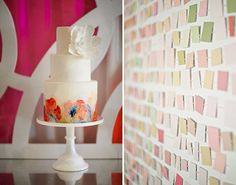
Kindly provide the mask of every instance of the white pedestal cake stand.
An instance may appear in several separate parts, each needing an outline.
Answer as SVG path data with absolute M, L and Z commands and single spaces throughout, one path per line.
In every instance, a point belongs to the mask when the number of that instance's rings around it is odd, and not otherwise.
M 63 123 L 47 122 L 42 119 L 44 118 L 37 118 L 37 122 L 42 125 L 54 127 L 65 127 L 66 129 L 66 138 L 65 136 L 66 142 L 66 148 L 64 154 L 59 157 L 57 161 L 53 164 L 53 168 L 56 170 L 61 171 L 73 172 L 74 171 L 82 171 L 88 169 L 88 165 L 83 159 L 76 151 L 75 147 L 75 143 L 74 141 L 76 137 L 75 136 L 75 127 L 85 127 L 97 125 L 103 123 L 103 118 L 99 118 L 98 120 L 93 122 L 79 123 Z

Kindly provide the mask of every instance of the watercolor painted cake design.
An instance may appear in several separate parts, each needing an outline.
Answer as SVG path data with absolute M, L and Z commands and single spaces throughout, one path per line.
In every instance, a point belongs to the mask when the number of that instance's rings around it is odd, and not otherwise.
M 72 29 L 69 27 L 57 27 L 56 54 L 51 55 L 50 62 L 50 79 L 44 82 L 44 120 L 46 121 L 62 123 L 77 123 L 95 121 L 97 120 L 97 81 L 91 80 L 91 63 L 90 58 L 97 53 L 100 42 L 100 38 L 94 35 L 94 28 L 90 26 L 86 26 L 82 27 L 73 27 Z

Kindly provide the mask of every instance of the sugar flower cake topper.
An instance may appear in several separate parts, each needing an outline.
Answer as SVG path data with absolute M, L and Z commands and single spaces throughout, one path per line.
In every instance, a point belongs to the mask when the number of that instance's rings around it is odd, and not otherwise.
M 71 42 L 70 42 L 68 50 L 72 55 L 86 57 L 86 58 L 90 58 L 97 54 L 98 52 L 98 46 L 100 45 L 101 39 L 101 38 L 93 34 L 95 29 L 92 26 L 88 25 L 85 26 L 79 26 L 81 27 L 74 26 L 71 30 Z

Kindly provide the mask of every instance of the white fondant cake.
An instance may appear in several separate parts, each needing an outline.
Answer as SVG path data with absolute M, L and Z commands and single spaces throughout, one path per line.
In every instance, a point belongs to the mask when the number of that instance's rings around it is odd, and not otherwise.
M 51 74 L 49 80 L 45 81 L 44 88 L 44 120 L 48 121 L 64 123 L 73 122 L 84 122 L 95 121 L 97 118 L 96 106 L 97 100 L 97 81 L 91 81 L 91 67 L 90 60 L 87 56 L 79 55 L 70 52 L 69 49 L 70 44 L 75 44 L 73 45 L 78 46 L 80 40 L 78 41 L 78 35 L 81 33 L 77 30 L 74 30 L 67 27 L 57 27 L 57 33 L 56 54 L 51 55 L 50 62 L 50 68 Z M 77 37 L 73 39 L 73 33 L 74 35 L 76 31 Z M 82 31 L 87 31 L 87 28 Z M 91 35 L 92 38 L 96 36 Z

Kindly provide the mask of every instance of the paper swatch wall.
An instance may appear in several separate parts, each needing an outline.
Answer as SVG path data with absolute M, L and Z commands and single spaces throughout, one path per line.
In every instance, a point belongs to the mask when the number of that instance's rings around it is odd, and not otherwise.
M 125 124 L 125 149 L 124 154 L 125 168 L 125 184 L 140 184 L 157 185 L 161 184 L 188 185 L 198 184 L 203 185 L 223 185 L 236 184 L 236 57 L 235 19 L 236 13 L 236 0 L 204 0 L 200 1 L 192 0 L 125 0 L 124 4 L 125 78 L 124 112 Z

